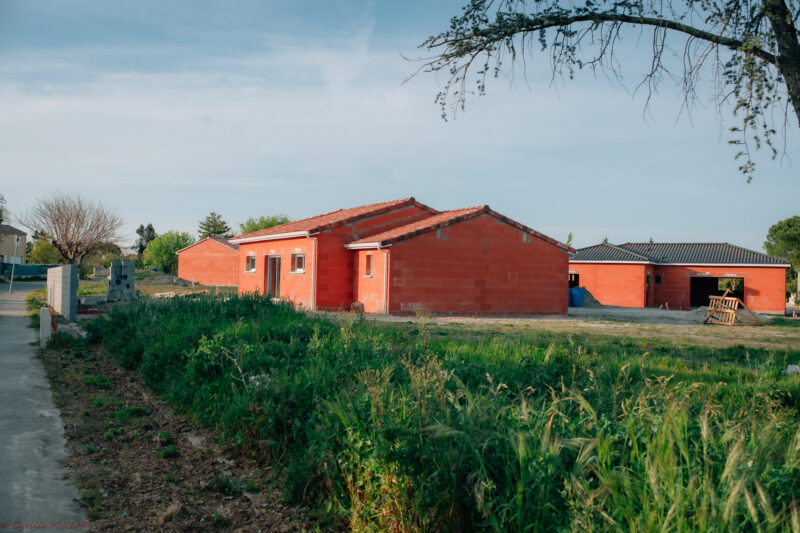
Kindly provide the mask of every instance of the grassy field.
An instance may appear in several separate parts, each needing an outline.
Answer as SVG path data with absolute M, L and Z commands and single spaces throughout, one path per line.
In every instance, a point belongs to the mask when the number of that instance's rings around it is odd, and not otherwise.
M 141 294 L 150 295 L 173 292 L 182 293 L 209 292 L 231 294 L 235 294 L 237 287 L 225 287 L 217 288 L 200 285 L 191 286 L 182 280 L 176 281 L 176 277 L 159 272 L 139 271 L 134 274 L 134 284 L 137 291 Z M 80 280 L 78 288 L 78 296 L 106 295 L 108 291 L 108 280 Z
M 255 298 L 142 300 L 113 307 L 105 318 L 90 322 L 88 342 L 102 343 L 121 365 L 135 369 L 172 404 L 254 456 L 282 470 L 287 499 L 317 508 L 319 519 L 360 531 L 563 530 L 800 531 L 800 513 L 795 499 L 800 489 L 800 376 L 782 376 L 784 366 L 800 362 L 798 343 L 722 346 L 685 339 L 551 331 L 534 327 L 475 327 L 434 323 L 426 318 L 385 325 L 354 317 L 339 321 L 303 314 L 286 305 Z M 789 323 L 762 329 L 767 338 L 795 325 Z

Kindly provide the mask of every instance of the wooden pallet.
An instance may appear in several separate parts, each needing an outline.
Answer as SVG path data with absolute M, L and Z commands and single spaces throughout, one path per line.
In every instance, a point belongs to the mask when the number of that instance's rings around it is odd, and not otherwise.
M 749 325 L 763 325 L 762 320 L 754 313 L 747 308 L 742 300 L 737 297 L 728 296 L 730 291 L 728 288 L 722 296 L 709 296 L 709 304 L 707 310 L 707 315 L 703 323 L 719 324 L 732 326 L 737 323 Z

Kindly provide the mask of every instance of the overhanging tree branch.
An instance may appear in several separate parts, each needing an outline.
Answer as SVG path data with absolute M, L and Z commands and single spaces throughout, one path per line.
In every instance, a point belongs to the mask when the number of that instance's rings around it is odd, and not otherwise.
M 484 94 L 488 77 L 498 77 L 507 59 L 524 64 L 533 47 L 528 45 L 537 42 L 543 51 L 549 48 L 553 75 L 567 73 L 571 79 L 577 69 L 589 68 L 610 71 L 621 81 L 619 59 L 614 51 L 625 27 L 652 28 L 652 45 L 648 51 L 653 56 L 640 84 L 649 91 L 647 104 L 666 75 L 683 90 L 685 105 L 697 100 L 696 88 L 702 72 L 710 72 L 712 80 L 712 97 L 721 117 L 723 111 L 732 113 L 739 123 L 730 129 L 734 136 L 730 142 L 741 147 L 735 157 L 746 156 L 739 169 L 751 180 L 754 166 L 750 151 L 766 146 L 774 158 L 778 154 L 771 141 L 775 132 L 773 109 L 782 114 L 784 135 L 791 116 L 800 121 L 800 44 L 797 18 L 800 14 L 800 0 L 584 0 L 582 5 L 562 0 L 469 0 L 461 15 L 452 19 L 448 30 L 428 38 L 421 45 L 434 55 L 422 59 L 418 72 L 445 72 L 450 75 L 435 100 L 441 105 L 443 119 L 465 106 L 468 78 L 475 77 L 477 93 Z M 672 47 L 681 39 L 685 39 L 682 54 Z M 709 71 L 706 62 L 714 62 Z
M 552 28 L 565 27 L 580 23 L 590 22 L 596 25 L 605 22 L 613 22 L 649 26 L 677 31 L 696 38 L 736 50 L 742 50 L 747 43 L 744 41 L 723 36 L 672 20 L 640 16 L 635 16 L 613 12 L 595 12 L 580 14 L 561 14 L 536 17 L 517 13 L 512 19 L 504 19 L 502 23 L 494 23 L 463 38 L 429 42 L 428 49 L 443 47 L 448 48 L 437 61 L 457 58 L 485 51 L 489 45 L 493 45 L 498 41 L 510 38 L 519 34 L 533 33 Z M 747 47 L 747 52 L 771 64 L 778 66 L 778 57 L 758 47 Z

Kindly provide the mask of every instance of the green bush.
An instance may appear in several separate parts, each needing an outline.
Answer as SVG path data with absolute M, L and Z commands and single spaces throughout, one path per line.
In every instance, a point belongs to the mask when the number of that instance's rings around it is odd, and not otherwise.
M 345 527 L 357 530 L 455 531 L 478 529 L 495 530 L 791 530 L 800 519 L 794 497 L 800 490 L 800 438 L 797 399 L 800 395 L 800 377 L 780 375 L 783 367 L 800 356 L 797 351 L 742 348 L 679 347 L 663 342 L 537 333 L 487 334 L 478 338 L 435 335 L 422 317 L 413 327 L 377 326 L 359 318 L 336 323 L 296 311 L 289 305 L 251 296 L 226 299 L 142 300 L 114 306 L 104 318 L 89 323 L 90 338 L 103 343 L 125 367 L 139 369 L 149 385 L 199 421 L 217 430 L 222 437 L 282 466 L 288 499 L 328 510 Z M 210 490 L 230 490 L 225 479 L 209 484 Z

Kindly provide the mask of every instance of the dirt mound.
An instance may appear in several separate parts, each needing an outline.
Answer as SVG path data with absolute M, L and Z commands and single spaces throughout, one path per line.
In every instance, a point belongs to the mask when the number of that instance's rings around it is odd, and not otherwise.
M 584 307 L 593 308 L 598 308 L 605 306 L 597 300 L 591 293 L 590 291 L 584 288 Z

